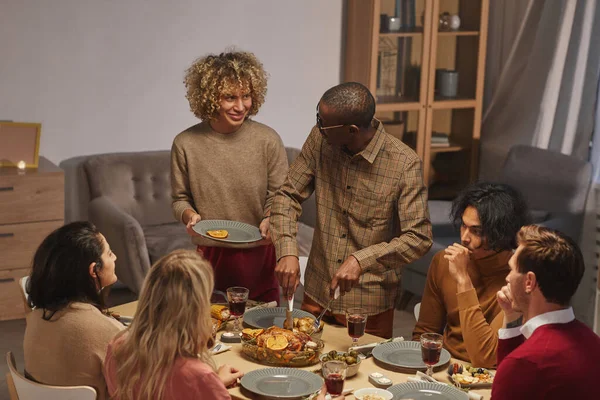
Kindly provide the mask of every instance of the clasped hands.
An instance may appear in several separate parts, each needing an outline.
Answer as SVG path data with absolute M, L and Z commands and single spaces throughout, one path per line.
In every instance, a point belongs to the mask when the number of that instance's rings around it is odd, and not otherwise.
M 445 252 L 444 257 L 449 263 L 449 273 L 456 282 L 457 284 L 457 292 L 463 292 L 472 288 L 473 287 L 471 279 L 469 275 L 468 268 L 472 251 L 466 247 L 458 243 L 454 243 L 446 248 L 444 251 Z
M 355 257 L 351 255 L 339 267 L 330 284 L 330 297 L 333 298 L 336 289 L 339 285 L 341 295 L 343 295 L 351 290 L 358 282 L 362 271 L 359 262 Z M 276 267 L 275 272 L 276 277 L 282 289 L 285 296 L 289 298 L 294 294 L 300 282 L 300 270 L 299 261 L 296 256 L 284 256 L 279 261 Z

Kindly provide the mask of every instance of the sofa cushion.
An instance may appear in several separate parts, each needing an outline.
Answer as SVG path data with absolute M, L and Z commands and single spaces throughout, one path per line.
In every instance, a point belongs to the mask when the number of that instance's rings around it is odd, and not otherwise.
M 531 222 L 531 223 L 535 224 L 539 224 L 544 222 L 545 221 L 549 218 L 550 214 L 548 211 L 540 210 L 530 210 Z
M 196 246 L 192 244 L 190 237 L 187 233 L 183 224 L 175 222 L 174 223 L 155 225 L 148 225 L 142 227 L 144 234 L 151 264 L 154 264 L 158 259 L 174 250 L 181 249 L 186 249 L 195 250 Z
M 152 152 L 117 153 L 92 156 L 85 162 L 84 167 L 88 180 L 91 199 L 101 196 L 107 196 L 117 205 L 135 218 L 142 226 L 163 224 L 172 222 L 174 218 L 171 210 L 170 151 L 150 151 Z

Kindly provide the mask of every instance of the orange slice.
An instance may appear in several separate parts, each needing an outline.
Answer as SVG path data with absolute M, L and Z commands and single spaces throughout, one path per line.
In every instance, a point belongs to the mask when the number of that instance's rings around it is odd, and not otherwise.
M 276 335 L 268 338 L 266 342 L 266 347 L 270 349 L 270 350 L 274 350 L 276 351 L 285 349 L 288 345 L 288 341 L 286 337 L 281 335 Z
M 206 233 L 210 236 L 216 238 L 222 239 L 227 238 L 228 234 L 228 231 L 226 230 L 208 230 Z
M 257 337 L 258 336 L 264 332 L 264 329 L 254 329 L 246 328 L 242 330 L 242 334 L 248 337 L 253 338 Z

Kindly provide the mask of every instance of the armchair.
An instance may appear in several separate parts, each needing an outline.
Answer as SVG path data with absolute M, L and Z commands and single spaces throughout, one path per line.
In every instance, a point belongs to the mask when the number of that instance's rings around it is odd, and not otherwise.
M 592 164 L 575 157 L 548 150 L 522 145 L 516 145 L 511 148 L 502 169 L 499 181 L 517 189 L 522 193 L 530 208 L 533 223 L 559 230 L 579 242 L 581 234 L 586 201 L 591 184 Z M 407 301 L 406 293 L 422 296 L 430 263 L 436 253 L 452 243 L 460 240 L 459 234 L 454 228 L 450 219 L 451 201 L 428 201 L 433 233 L 433 244 L 429 252 L 422 258 L 404 267 L 402 280 L 403 300 Z
M 143 280 L 153 262 L 173 250 L 181 248 L 194 248 L 181 224 L 174 220 L 171 210 L 170 151 L 107 154 L 90 157 L 83 165 L 90 191 L 90 201 L 88 205 L 88 217 L 106 237 L 118 259 L 117 266 L 117 274 L 120 280 L 134 292 L 139 293 Z

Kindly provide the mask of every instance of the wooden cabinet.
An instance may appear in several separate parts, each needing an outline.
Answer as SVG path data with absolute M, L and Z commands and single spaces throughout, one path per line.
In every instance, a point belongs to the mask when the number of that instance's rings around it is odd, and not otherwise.
M 347 11 L 344 74 L 344 81 L 355 81 L 366 84 L 377 99 L 376 117 L 383 121 L 387 131 L 399 137 L 416 151 L 423 161 L 424 177 L 429 189 L 430 198 L 452 198 L 463 186 L 477 178 L 480 130 L 481 124 L 489 0 L 347 0 Z M 448 71 L 458 77 L 456 95 L 445 97 L 439 83 L 448 76 Z M 456 30 L 445 30 L 439 26 L 443 12 L 460 17 L 460 27 Z M 386 26 L 387 17 L 399 15 L 403 26 L 398 30 L 390 31 Z
M 62 170 L 44 158 L 40 157 L 39 167 L 35 169 L 28 169 L 21 172 L 17 168 L 7 167 L 0 168 L 0 320 L 16 319 L 24 316 L 23 302 L 19 282 L 20 278 L 29 274 L 32 260 L 35 251 L 41 242 L 50 232 L 63 225 L 64 219 L 64 175 Z

